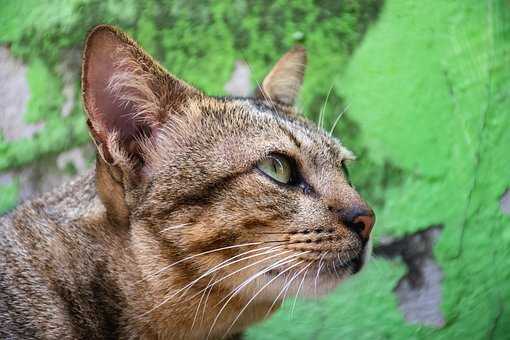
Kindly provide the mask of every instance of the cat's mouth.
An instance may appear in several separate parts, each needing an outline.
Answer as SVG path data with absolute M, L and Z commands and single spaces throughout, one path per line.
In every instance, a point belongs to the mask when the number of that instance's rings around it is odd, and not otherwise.
M 303 268 L 307 268 L 308 272 L 319 273 L 315 275 L 330 275 L 339 277 L 341 276 L 345 276 L 346 273 L 350 275 L 358 273 L 364 265 L 363 255 L 361 254 L 346 260 L 342 259 L 336 259 L 320 261 L 314 261 L 314 263 L 306 264 L 303 265 Z M 286 268 L 275 268 L 266 272 L 267 275 L 273 277 L 280 275 L 285 274 Z M 298 272 L 299 268 L 294 270 Z
M 326 253 L 321 256 L 310 258 L 298 266 L 291 269 L 283 267 L 277 267 L 268 271 L 265 276 L 269 281 L 273 281 L 278 286 L 283 286 L 289 295 L 296 295 L 304 297 L 317 297 L 328 293 L 335 288 L 345 279 L 359 272 L 368 260 L 371 253 L 371 240 L 360 251 L 348 254 L 344 253 L 335 255 Z
M 350 276 L 360 271 L 365 261 L 364 252 L 347 258 L 337 257 L 332 257 L 306 261 L 304 261 L 298 265 L 292 265 L 279 267 L 268 270 L 265 274 L 266 282 L 263 286 L 267 294 L 261 294 L 271 301 L 281 300 L 291 296 L 298 296 L 306 298 L 316 298 L 324 295 L 330 292 L 334 289 L 344 280 Z

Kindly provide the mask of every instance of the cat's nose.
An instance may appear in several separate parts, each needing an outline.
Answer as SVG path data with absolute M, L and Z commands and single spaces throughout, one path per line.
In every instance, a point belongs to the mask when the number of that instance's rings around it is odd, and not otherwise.
M 340 218 L 344 225 L 351 230 L 356 233 L 361 237 L 366 240 L 369 238 L 370 234 L 375 223 L 375 215 L 371 209 L 361 208 L 352 208 L 347 211 L 342 211 L 340 214 Z

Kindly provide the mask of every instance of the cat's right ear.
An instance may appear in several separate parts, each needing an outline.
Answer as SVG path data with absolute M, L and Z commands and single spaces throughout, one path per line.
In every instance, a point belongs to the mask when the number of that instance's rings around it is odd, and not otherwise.
M 130 38 L 119 30 L 109 25 L 101 25 L 96 27 L 89 33 L 85 46 L 82 69 L 82 94 L 90 131 L 93 139 L 103 160 L 108 163 L 119 163 L 118 157 L 123 156 L 133 162 L 134 168 L 143 163 L 144 156 L 140 144 L 154 138 L 170 113 L 176 111 L 190 97 L 200 95 L 200 92 L 167 72 Z
M 307 62 L 306 48 L 298 45 L 285 54 L 275 65 L 263 81 L 256 93 L 256 97 L 262 99 L 276 101 L 286 105 L 293 106 L 302 85 Z

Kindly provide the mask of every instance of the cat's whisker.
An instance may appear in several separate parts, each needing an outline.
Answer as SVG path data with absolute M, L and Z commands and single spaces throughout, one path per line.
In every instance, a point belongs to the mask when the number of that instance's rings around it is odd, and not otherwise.
M 291 280 L 282 287 L 282 289 L 279 294 L 278 294 L 269 308 L 265 316 L 265 318 L 267 318 L 271 312 L 274 306 L 278 300 L 281 295 L 283 294 L 284 290 L 289 288 L 291 284 L 294 280 L 297 277 L 305 270 L 306 270 L 314 263 L 312 262 L 311 262 L 300 270 L 295 274 L 294 275 Z M 284 299 L 281 300 L 285 300 L 285 297 Z
M 327 252 L 320 257 L 318 268 L 317 271 L 315 278 L 314 285 L 315 294 L 317 297 L 317 284 L 318 278 L 320 274 L 320 270 L 321 272 L 324 257 L 329 253 Z
M 335 273 L 335 275 L 339 280 L 341 277 L 337 270 L 334 259 L 331 262 L 331 264 Z
M 325 111 L 326 109 L 330 94 L 334 85 L 333 82 L 332 82 L 325 100 L 323 105 L 319 114 L 318 125 L 319 129 L 323 129 Z
M 194 327 L 197 319 L 198 313 L 199 315 L 200 308 L 202 301 L 203 300 L 205 295 L 206 295 L 206 291 L 205 290 L 203 294 L 202 294 L 195 312 L 192 324 L 190 330 L 190 331 L 193 330 Z M 215 277 L 215 275 L 211 276 L 210 281 L 209 279 L 209 284 L 212 282 Z
M 211 287 L 224 280 L 248 268 L 252 267 L 269 259 L 289 253 L 292 250 L 286 250 L 288 251 L 284 251 L 277 254 L 272 255 L 260 260 L 254 262 L 230 273 L 220 279 L 219 279 L 213 283 L 212 283 Z M 192 298 L 201 293 L 203 291 L 199 291 L 198 293 L 193 296 L 192 297 Z M 207 290 L 208 286 L 203 289 L 203 290 Z M 222 302 L 221 300 L 220 303 Z
M 219 318 L 219 317 L 226 307 L 231 300 L 245 287 L 258 277 L 263 274 L 270 270 L 282 265 L 294 262 L 296 258 L 293 258 L 283 262 L 278 261 L 274 264 L 267 267 L 262 271 L 254 275 L 246 280 L 240 285 L 230 293 L 215 306 L 218 305 L 228 297 L 228 298 L 223 305 L 219 311 L 212 324 L 208 334 L 207 339 L 209 338 Z
M 329 136 L 331 137 L 334 130 L 336 126 L 345 112 L 349 110 L 350 104 L 348 104 L 344 109 L 344 110 L 339 113 L 334 122 L 329 132 Z
M 281 300 L 284 301 L 287 299 L 287 294 L 289 290 L 290 286 L 291 285 L 288 285 L 284 292 L 283 296 Z M 293 280 L 297 277 L 293 277 L 292 280 Z M 311 265 L 310 263 L 309 265 Z M 302 272 L 301 270 L 300 272 Z
M 309 252 L 308 250 L 308 252 L 304 252 L 296 254 L 292 254 L 286 257 L 275 262 L 264 269 L 254 274 L 235 289 L 233 290 L 217 303 L 218 306 L 220 304 L 231 295 L 236 295 L 242 288 L 243 284 L 247 284 L 252 280 L 281 265 L 286 261 L 292 259 Z M 290 250 L 285 252 L 287 253 L 291 251 Z
M 289 275 L 285 275 L 285 281 L 283 285 L 281 286 L 284 287 L 285 287 L 289 281 Z M 286 293 L 284 293 L 282 300 L 283 301 L 285 299 L 286 295 Z
M 147 312 L 141 316 L 149 314 L 159 308 L 184 291 L 185 292 L 181 295 L 185 295 L 188 290 L 196 283 L 201 279 L 212 273 L 216 272 L 220 269 L 229 265 L 233 263 L 231 263 L 222 264 L 226 262 L 231 260 L 233 258 L 229 258 L 228 260 L 221 262 L 222 266 L 217 265 L 209 270 L 204 274 L 202 274 L 199 278 L 194 280 L 185 286 L 179 289 L 169 296 L 167 296 L 164 300 Z M 261 254 L 252 255 L 246 258 L 241 259 L 234 262 L 237 262 L 251 258 L 256 256 L 265 255 L 265 253 L 272 251 L 274 249 L 270 249 L 270 250 Z M 254 250 L 259 250 L 258 248 Z M 197 294 L 193 296 L 194 298 Z M 243 255 L 245 254 L 240 254 Z M 235 255 L 238 256 L 240 255 Z M 199 293 L 200 294 L 201 290 Z
M 271 265 L 253 275 L 246 280 L 228 294 L 221 300 L 215 306 L 221 304 L 224 300 L 225 302 L 219 311 L 213 322 L 211 326 L 208 334 L 207 339 L 209 338 L 219 318 L 223 311 L 231 300 L 245 287 L 258 277 L 275 268 L 295 261 L 295 257 L 308 253 L 309 252 L 301 252 L 303 253 L 293 254 L 277 261 Z
M 226 260 L 225 260 L 211 268 L 203 274 L 179 290 L 169 297 L 170 299 L 176 296 L 183 291 L 182 296 L 186 295 L 187 291 L 192 288 L 192 286 L 198 282 L 203 278 L 219 270 L 236 263 L 247 260 L 251 258 L 256 257 L 270 253 L 280 250 L 282 246 L 271 247 L 267 247 L 259 248 L 248 251 L 234 256 Z M 252 255 L 233 261 L 234 259 L 253 252 L 262 250 L 266 250 L 264 252 Z
M 233 245 L 210 250 L 189 256 L 186 257 L 178 261 L 172 263 L 160 269 L 153 273 L 148 275 L 136 283 L 138 283 L 142 282 L 160 274 L 161 273 L 176 265 L 191 259 L 201 256 L 224 250 L 236 248 L 263 244 L 263 242 L 250 242 L 252 243 L 248 243 L 237 245 Z
M 201 303 L 205 295 L 204 305 L 202 313 L 202 315 L 200 323 L 203 323 L 204 319 L 207 302 L 209 299 L 209 295 L 210 295 L 214 285 L 210 285 L 216 277 L 217 272 L 216 274 L 215 272 L 207 284 L 206 288 L 202 290 L 203 292 L 199 302 L 198 303 L 197 309 L 193 318 L 193 322 L 191 325 L 191 331 L 195 325 L 200 307 Z M 268 251 L 274 250 L 281 247 L 282 246 L 278 246 L 276 247 L 266 247 L 255 249 L 254 250 L 263 250 L 269 248 L 271 249 Z M 238 255 L 238 256 L 243 255 L 249 252 L 252 252 L 253 250 L 251 250 Z M 267 252 L 267 251 L 261 254 L 256 254 L 256 256 L 263 255 L 269 252 Z M 251 257 L 240 259 L 242 260 L 246 260 L 254 256 L 249 256 Z M 228 260 L 231 260 L 235 257 L 233 257 Z M 231 264 L 233 263 L 229 263 L 229 265 Z
M 205 316 L 207 303 L 210 295 L 213 289 L 213 285 L 212 284 L 209 288 L 209 290 L 206 289 L 204 292 L 208 291 L 207 292 L 207 295 L 205 300 L 204 303 L 203 312 L 202 310 L 201 324 L 203 324 Z
M 268 286 L 282 275 L 304 262 L 303 260 L 302 260 L 295 263 L 284 270 L 278 274 L 261 287 L 248 301 L 245 305 L 240 311 L 237 316 L 233 321 L 225 333 L 224 337 L 228 334 L 237 321 L 248 307 L 253 300 Z
M 178 229 L 191 225 L 188 223 L 183 223 L 185 224 L 180 224 L 173 226 L 168 227 L 163 229 L 160 231 L 158 232 L 160 233 L 164 233 L 170 230 Z
M 304 273 L 297 291 L 295 296 L 291 310 L 291 320 L 293 317 L 294 311 L 298 297 L 302 287 L 308 271 L 313 262 L 309 264 L 309 265 Z

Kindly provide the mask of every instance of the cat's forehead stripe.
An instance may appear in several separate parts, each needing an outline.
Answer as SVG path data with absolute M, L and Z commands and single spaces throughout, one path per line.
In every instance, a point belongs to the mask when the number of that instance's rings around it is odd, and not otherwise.
M 305 144 L 306 140 L 310 141 L 311 139 L 302 126 L 296 124 L 293 120 L 289 119 L 285 116 L 278 113 L 275 108 L 262 103 L 254 103 L 253 101 L 245 100 L 247 101 L 242 101 L 242 105 L 246 107 L 249 111 L 265 117 L 272 121 L 276 122 L 278 127 L 289 139 L 299 150 L 301 147 L 301 145 Z
M 307 145 L 322 146 L 321 150 L 313 150 L 313 148 L 308 148 L 310 153 L 323 153 L 324 151 L 329 154 L 331 160 L 337 161 L 341 161 L 345 159 L 351 160 L 355 159 L 353 153 L 347 149 L 336 139 L 329 136 L 324 132 L 299 117 L 288 115 L 278 113 L 274 107 L 271 107 L 264 103 L 254 102 L 250 100 L 240 100 L 239 103 L 250 111 L 268 118 L 277 122 L 278 126 L 293 143 L 299 148 L 303 145 Z
M 296 146 L 299 150 L 301 147 L 302 143 L 293 133 L 293 132 L 288 129 L 287 128 L 286 126 L 280 123 L 278 125 L 280 128 L 288 137 Z
M 309 161 L 318 169 L 322 167 L 330 167 L 337 168 L 345 160 L 353 160 L 355 158 L 351 151 L 347 150 L 337 139 L 330 136 L 325 132 L 298 115 L 288 114 L 282 114 L 273 106 L 248 99 L 236 100 L 236 104 L 241 106 L 249 112 L 254 113 L 260 117 L 267 118 L 268 125 L 267 128 L 271 127 L 276 128 L 284 134 L 292 144 L 294 144 Z

